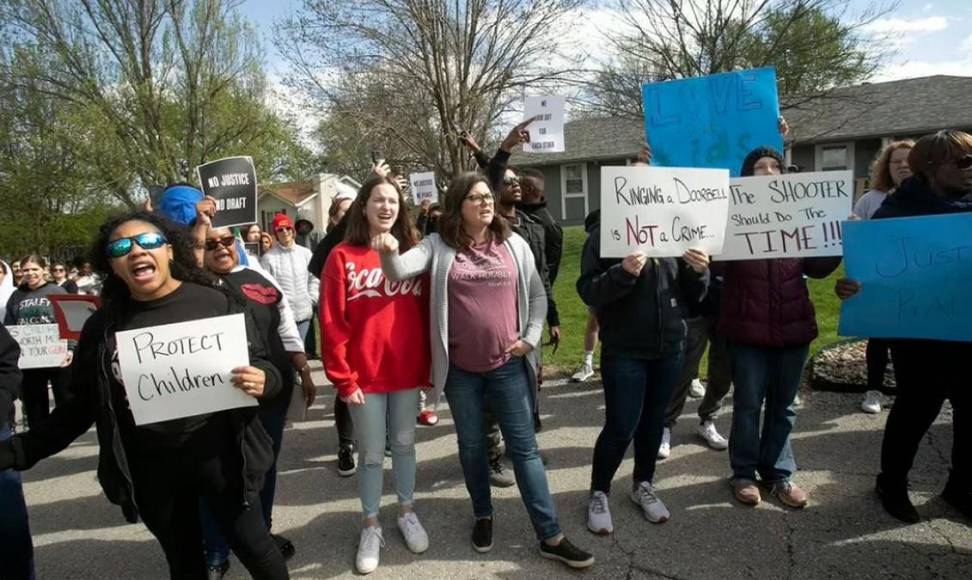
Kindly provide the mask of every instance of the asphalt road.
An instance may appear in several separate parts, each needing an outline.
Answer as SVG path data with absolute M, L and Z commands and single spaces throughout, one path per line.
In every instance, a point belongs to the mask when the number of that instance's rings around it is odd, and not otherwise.
M 728 453 L 707 450 L 695 436 L 697 402 L 691 400 L 674 432 L 672 457 L 658 465 L 656 484 L 673 517 L 664 525 L 649 524 L 626 497 L 633 465 L 630 454 L 618 473 L 611 503 L 616 533 L 604 538 L 586 532 L 585 522 L 592 447 L 604 414 L 599 382 L 581 385 L 558 383 L 543 389 L 544 431 L 539 435 L 541 448 L 549 460 L 548 475 L 565 533 L 573 542 L 594 552 L 598 562 L 587 572 L 575 572 L 537 556 L 537 545 L 516 488 L 494 490 L 494 551 L 477 554 L 470 547 L 471 507 L 461 476 L 453 427 L 446 409 L 438 427 L 419 427 L 416 509 L 430 534 L 431 548 L 418 557 L 407 550 L 395 524 L 397 510 L 387 469 L 382 512 L 386 543 L 376 578 L 622 578 L 841 578 L 972 578 L 972 530 L 969 522 L 937 497 L 946 479 L 952 434 L 950 413 L 946 407 L 922 445 L 912 476 L 912 498 L 924 519 L 908 527 L 884 514 L 872 491 L 886 412 L 872 417 L 858 412 L 859 395 L 804 392 L 793 443 L 800 470 L 795 480 L 811 494 L 811 504 L 801 512 L 785 509 L 771 498 L 756 508 L 744 508 L 733 501 L 727 481 Z M 60 454 L 24 473 L 39 579 L 167 578 L 163 554 L 143 525 L 126 525 L 118 508 L 106 502 L 95 480 L 97 445 L 93 430 Z M 336 442 L 330 389 L 323 389 L 307 420 L 286 430 L 274 515 L 274 530 L 292 539 L 298 552 L 288 565 L 294 578 L 352 577 L 360 514 L 354 477 L 340 478 L 336 471 Z M 730 413 L 726 409 L 717 421 L 721 433 L 728 434 Z M 235 560 L 229 578 L 248 577 Z

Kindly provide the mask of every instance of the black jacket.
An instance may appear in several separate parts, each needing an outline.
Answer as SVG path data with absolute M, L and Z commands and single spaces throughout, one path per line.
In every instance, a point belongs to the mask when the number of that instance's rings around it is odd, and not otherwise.
M 682 350 L 686 332 L 685 318 L 689 315 L 686 304 L 699 301 L 704 295 L 709 279 L 709 273 L 698 274 L 681 259 L 667 258 L 650 258 L 639 275 L 635 277 L 622 268 L 621 259 L 600 257 L 600 227 L 595 225 L 590 231 L 583 250 L 580 277 L 577 282 L 577 291 L 587 305 L 595 308 L 600 328 L 599 335 L 604 355 L 617 355 L 640 359 L 653 359 L 676 354 Z
M 20 347 L 1 323 L 0 326 L 0 427 L 5 426 L 13 411 L 13 403 L 19 394 L 22 375 L 18 365 L 20 353 Z
M 517 207 L 543 225 L 545 241 L 544 249 L 548 272 L 549 281 L 551 286 L 555 285 L 559 272 L 563 249 L 563 230 L 548 210 L 546 200 L 536 204 L 521 203 Z
M 134 523 L 138 518 L 138 509 L 135 502 L 134 485 L 112 397 L 111 372 L 111 357 L 115 349 L 115 321 L 105 308 L 92 315 L 84 325 L 72 367 L 72 398 L 65 405 L 58 405 L 46 421 L 27 432 L 0 444 L 0 458 L 13 453 L 13 467 L 19 470 L 28 469 L 41 460 L 62 451 L 95 423 L 99 442 L 98 480 L 109 501 L 121 506 L 126 519 Z M 240 447 L 243 467 L 241 474 L 243 494 L 240 501 L 246 506 L 259 492 L 266 472 L 273 463 L 272 442 L 257 417 L 257 406 L 226 411 Z M 282 387 L 280 374 L 267 359 L 267 347 L 244 303 L 227 292 L 227 314 L 245 313 L 251 365 L 266 372 L 266 394 L 260 402 L 272 399 Z
M 895 191 L 893 195 L 889 195 L 875 213 L 871 219 L 894 218 L 967 212 L 972 211 L 972 202 L 968 198 L 948 199 L 935 194 L 927 184 L 919 177 L 913 177 L 906 178 Z
M 325 236 L 317 246 L 308 265 L 308 270 L 311 274 L 319 279 L 331 250 L 343 241 L 347 230 L 347 224 L 348 218 L 346 214 L 339 223 L 332 228 Z

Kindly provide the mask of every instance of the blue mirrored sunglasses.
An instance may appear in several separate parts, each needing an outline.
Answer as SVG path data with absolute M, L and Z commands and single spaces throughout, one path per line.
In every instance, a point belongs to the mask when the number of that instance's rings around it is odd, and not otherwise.
M 137 243 L 143 250 L 154 250 L 168 243 L 164 235 L 158 232 L 147 232 L 135 236 L 113 240 L 106 245 L 106 252 L 109 257 L 114 258 L 120 258 L 130 253 L 133 247 L 133 243 Z

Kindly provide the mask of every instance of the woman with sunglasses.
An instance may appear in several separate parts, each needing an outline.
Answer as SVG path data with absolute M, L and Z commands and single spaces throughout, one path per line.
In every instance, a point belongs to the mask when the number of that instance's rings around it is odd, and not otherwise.
M 275 282 L 254 268 L 240 266 L 240 244 L 229 228 L 209 228 L 204 247 L 204 266 L 217 276 L 223 286 L 248 303 L 258 328 L 269 346 L 269 360 L 280 373 L 284 387 L 273 400 L 264 398 L 259 413 L 260 420 L 273 442 L 274 462 L 267 472 L 260 495 L 264 518 L 268 529 L 272 529 L 272 511 L 276 487 L 277 471 L 276 464 L 281 448 L 287 412 L 293 390 L 287 387 L 293 384 L 295 372 L 299 375 L 307 408 L 312 405 L 316 392 L 293 314 L 285 296 Z M 207 559 L 211 577 L 224 575 L 229 569 L 229 548 L 210 512 L 205 509 L 203 519 Z M 271 534 L 286 560 L 296 553 L 293 544 L 283 536 Z
M 47 262 L 43 257 L 33 254 L 19 259 L 22 275 L 22 282 L 8 299 L 4 321 L 5 326 L 20 325 L 53 325 L 57 323 L 54 312 L 54 308 L 48 297 L 52 295 L 65 294 L 65 290 L 54 282 L 46 280 L 44 275 Z M 50 404 L 48 390 L 48 382 L 53 390 L 56 407 L 65 404 L 70 398 L 70 372 L 69 368 L 72 363 L 76 343 L 69 340 L 67 355 L 59 366 L 23 369 L 22 396 L 24 411 L 30 428 L 34 428 L 50 415 Z
M 352 415 L 358 447 L 358 486 L 364 517 L 356 559 L 356 571 L 365 575 L 377 569 L 383 537 L 378 518 L 381 495 L 386 434 L 391 450 L 395 488 L 399 503 L 398 527 L 410 551 L 417 554 L 426 551 L 430 541 L 413 508 L 416 467 L 415 448 L 415 415 L 420 389 L 430 386 L 430 357 L 428 332 L 428 279 L 423 277 L 401 282 L 389 282 L 382 274 L 379 255 L 371 246 L 376 237 L 387 235 L 406 248 L 414 246 L 417 235 L 399 185 L 391 178 L 376 175 L 364 183 L 348 211 L 346 239 L 331 251 L 323 268 L 321 320 L 324 332 L 322 358 L 326 372 Z
M 115 338 L 117 332 L 241 313 L 245 314 L 250 365 L 232 369 L 232 383 L 250 397 L 272 400 L 282 388 L 279 372 L 267 360 L 267 347 L 243 301 L 214 287 L 213 277 L 196 266 L 195 248 L 188 232 L 153 214 L 138 212 L 110 220 L 101 227 L 91 252 L 96 269 L 106 275 L 102 297 L 104 306 L 87 320 L 79 340 L 72 385 L 73 399 L 58 407 L 47 421 L 0 445 L 0 468 L 28 469 L 37 462 L 64 449 L 95 422 L 99 441 L 99 482 L 109 500 L 121 506 L 127 520 L 134 523 L 140 517 L 162 546 L 172 579 L 206 578 L 198 507 L 201 498 L 205 500 L 234 551 L 253 577 L 261 579 L 288 578 L 287 567 L 264 522 L 258 491 L 273 460 L 272 445 L 253 406 L 136 426 L 121 382 Z
M 972 354 L 972 344 L 940 340 L 889 339 L 898 394 L 887 419 L 881 451 L 881 470 L 876 482 L 876 491 L 886 511 L 897 519 L 909 523 L 916 523 L 921 519 L 908 495 L 908 474 L 922 439 L 938 415 L 945 400 L 950 400 L 952 407 L 953 438 L 950 476 L 941 496 L 967 517 L 972 517 L 972 393 L 969 383 L 967 366 Z M 913 176 L 906 179 L 873 215 L 873 219 L 896 218 L 972 212 L 972 135 L 961 131 L 944 130 L 917 140 L 907 157 Z M 845 278 L 837 282 L 835 291 L 842 300 L 850 299 L 860 291 L 861 283 Z
M 374 244 L 381 254 L 382 269 L 388 278 L 397 282 L 430 272 L 432 374 L 434 387 L 430 402 L 434 405 L 444 391 L 456 426 L 461 466 L 474 509 L 472 544 L 477 553 L 492 549 L 493 514 L 490 485 L 490 467 L 484 435 L 484 403 L 490 404 L 513 459 L 516 482 L 539 541 L 539 553 L 544 557 L 559 560 L 576 569 L 592 566 L 594 557 L 570 544 L 561 531 L 534 433 L 533 400 L 538 369 L 537 349 L 540 345 L 547 304 L 544 288 L 528 243 L 510 230 L 509 223 L 495 214 L 493 192 L 482 174 L 466 173 L 454 178 L 448 189 L 438 233 L 432 234 L 399 256 L 399 243 L 393 235 L 379 235 Z
M 54 262 L 50 268 L 52 281 L 63 289 L 64 292 L 70 294 L 78 294 L 79 292 L 77 284 L 73 281 L 69 279 L 67 269 L 63 262 Z
M 308 273 L 308 267 L 312 254 L 310 250 L 296 243 L 296 237 L 294 225 L 286 214 L 277 214 L 273 220 L 273 230 L 276 241 L 272 248 L 265 252 L 259 261 L 261 265 L 278 283 L 287 297 L 296 317 L 298 329 L 302 340 L 306 338 L 307 333 L 312 330 L 311 325 L 313 310 L 317 305 L 319 297 L 319 280 Z

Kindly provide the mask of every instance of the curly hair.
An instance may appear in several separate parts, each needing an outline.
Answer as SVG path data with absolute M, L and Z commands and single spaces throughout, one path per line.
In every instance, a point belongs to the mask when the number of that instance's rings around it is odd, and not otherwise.
M 889 143 L 886 147 L 881 150 L 874 160 L 871 166 L 871 188 L 880 191 L 887 193 L 891 191 L 896 187 L 890 173 L 890 162 L 892 153 L 896 150 L 903 149 L 911 150 L 914 146 L 915 142 L 911 140 L 902 140 Z
M 216 278 L 198 265 L 194 249 L 194 242 L 188 230 L 156 214 L 140 211 L 136 211 L 111 218 L 101 226 L 90 250 L 90 260 L 94 271 L 100 274 L 104 280 L 101 298 L 105 306 L 111 305 L 123 311 L 130 302 L 130 292 L 128 286 L 112 271 L 111 260 L 106 251 L 106 247 L 112 235 L 122 224 L 132 221 L 144 222 L 152 226 L 165 236 L 173 251 L 173 257 L 169 265 L 171 275 L 178 280 L 213 287 L 216 283 Z

